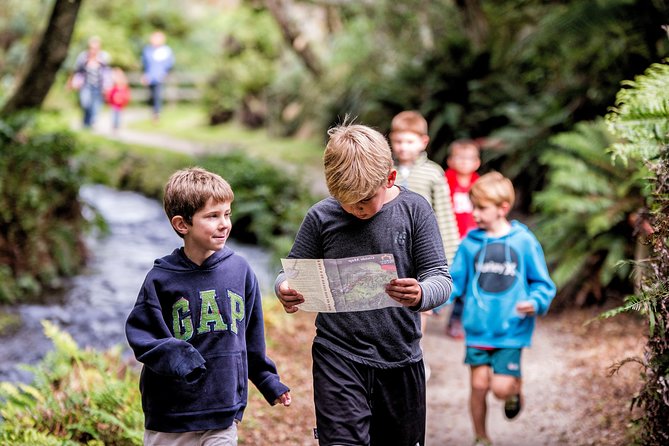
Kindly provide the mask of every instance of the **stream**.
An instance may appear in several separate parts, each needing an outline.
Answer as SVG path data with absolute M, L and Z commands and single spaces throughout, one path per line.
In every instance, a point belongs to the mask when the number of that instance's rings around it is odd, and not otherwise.
M 68 280 L 67 285 L 61 295 L 48 297 L 46 304 L 18 304 L 12 310 L 21 321 L 17 330 L 10 335 L 0 338 L 0 381 L 29 381 L 31 374 L 17 366 L 21 364 L 34 364 L 53 348 L 51 341 L 44 336 L 41 321 L 49 320 L 71 335 L 80 347 L 92 347 L 103 350 L 121 343 L 129 352 L 124 332 L 125 319 L 132 308 L 145 276 L 152 266 L 155 259 L 171 253 L 173 249 L 182 245 L 182 241 L 172 229 L 159 202 L 133 192 L 119 191 L 99 185 L 83 186 L 79 194 L 83 201 L 96 208 L 108 223 L 110 234 L 103 236 L 90 235 L 86 238 L 91 257 L 86 268 L 80 275 Z M 231 239 L 225 243 L 248 261 L 256 273 L 262 290 L 271 290 L 276 272 L 272 267 L 269 254 L 259 247 L 240 244 Z

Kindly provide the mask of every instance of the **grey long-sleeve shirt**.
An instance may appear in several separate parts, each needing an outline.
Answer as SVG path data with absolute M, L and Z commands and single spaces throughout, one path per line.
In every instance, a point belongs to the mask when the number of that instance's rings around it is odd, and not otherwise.
M 452 283 L 437 222 L 430 204 L 419 194 L 401 188 L 401 193 L 370 219 L 361 220 L 345 212 L 336 200 L 329 197 L 312 206 L 303 220 L 288 258 L 329 259 L 385 253 L 394 254 L 399 278 L 417 278 L 422 289 L 422 300 L 419 308 L 393 307 L 368 311 L 337 313 L 319 313 L 316 319 L 316 337 L 313 341 L 356 362 L 379 368 L 391 368 L 403 366 L 420 360 L 422 356 L 419 342 L 421 337 L 419 311 L 424 311 L 437 307 L 447 300 L 452 290 Z M 285 278 L 282 270 L 274 283 L 278 286 Z

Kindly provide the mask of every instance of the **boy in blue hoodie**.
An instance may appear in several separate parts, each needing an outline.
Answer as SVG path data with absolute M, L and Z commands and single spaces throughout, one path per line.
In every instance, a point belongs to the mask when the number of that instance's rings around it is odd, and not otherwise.
M 454 285 L 451 301 L 456 297 L 464 298 L 463 326 L 465 333 L 466 352 L 465 363 L 471 367 L 470 408 L 477 445 L 491 445 L 486 431 L 487 393 L 491 390 L 498 399 L 505 401 L 504 409 L 506 418 L 514 419 L 520 411 L 523 401 L 521 389 L 521 350 L 529 347 L 537 316 L 546 314 L 556 291 L 547 269 L 542 249 L 537 239 L 526 226 L 516 221 L 507 221 L 507 215 L 514 203 L 515 195 L 511 181 L 495 171 L 481 176 L 473 185 L 469 195 L 474 206 L 473 216 L 478 228 L 470 230 L 459 246 L 451 271 Z
M 237 445 L 237 424 L 241 421 L 247 402 L 249 378 L 270 404 L 290 405 L 291 399 L 288 387 L 281 383 L 274 363 L 266 356 L 261 298 L 256 277 L 247 262 L 224 245 L 231 231 L 231 206 L 234 196 L 229 184 L 219 176 L 198 167 L 178 171 L 171 176 L 164 190 L 164 208 L 174 230 L 184 241 L 183 247 L 156 261 L 145 279 L 136 302 L 126 322 L 126 336 L 137 360 L 143 363 L 140 384 L 145 422 L 144 445 L 178 444 L 183 445 Z

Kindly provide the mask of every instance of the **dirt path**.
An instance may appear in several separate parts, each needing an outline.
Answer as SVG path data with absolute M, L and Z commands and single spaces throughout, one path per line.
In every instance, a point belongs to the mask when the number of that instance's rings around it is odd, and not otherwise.
M 540 320 L 533 338 L 533 347 L 523 351 L 522 364 L 525 405 L 519 417 L 511 422 L 505 419 L 503 413 L 503 403 L 488 395 L 488 433 L 496 446 L 549 445 L 578 444 L 578 439 L 572 437 L 570 427 L 578 423 L 579 414 L 573 405 L 579 398 L 577 388 L 569 385 L 570 372 L 564 346 L 571 345 L 574 340 L 572 334 L 554 335 L 555 323 Z M 464 343 L 445 336 L 446 314 L 430 318 L 424 343 L 425 355 L 432 371 L 427 387 L 428 409 L 428 446 L 455 445 L 471 445 L 474 440 L 468 408 L 469 386 L 469 369 L 463 364 L 464 352 Z

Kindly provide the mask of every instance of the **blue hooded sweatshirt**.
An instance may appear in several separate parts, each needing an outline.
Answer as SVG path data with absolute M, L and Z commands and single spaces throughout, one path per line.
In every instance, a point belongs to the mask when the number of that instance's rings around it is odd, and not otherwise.
M 281 383 L 274 364 L 266 355 L 261 298 L 256 277 L 244 259 L 226 247 L 212 254 L 200 267 L 188 259 L 181 247 L 171 254 L 156 260 L 152 269 L 147 275 L 136 302 L 126 322 L 126 337 L 138 361 L 143 363 L 140 385 L 146 429 L 163 432 L 184 432 L 227 428 L 236 420 L 241 420 L 247 403 L 249 378 L 270 404 L 290 389 Z
M 466 346 L 501 348 L 521 348 L 530 346 L 536 317 L 520 314 L 514 309 L 519 301 L 529 301 L 533 303 L 536 315 L 545 315 L 557 290 L 549 275 L 541 246 L 536 238 L 524 224 L 512 220 L 510 232 L 502 237 L 491 238 L 481 229 L 470 230 L 461 243 L 455 257 L 451 271 L 454 287 L 449 303 L 456 297 L 461 296 L 464 300 L 463 325 L 466 335 Z

